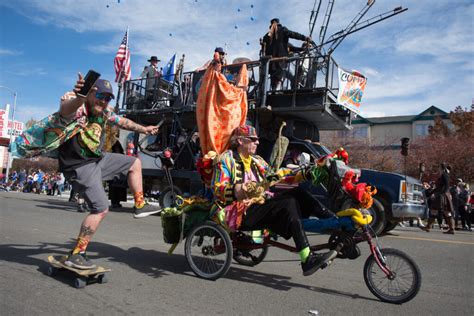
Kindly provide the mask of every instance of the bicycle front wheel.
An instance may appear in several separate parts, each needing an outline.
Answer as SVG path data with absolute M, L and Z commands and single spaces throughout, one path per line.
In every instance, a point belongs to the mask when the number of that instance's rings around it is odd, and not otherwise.
M 364 279 L 367 286 L 372 293 L 382 301 L 392 303 L 399 304 L 412 300 L 417 294 L 421 286 L 421 272 L 415 261 L 402 251 L 395 249 L 382 249 L 375 259 L 373 254 L 367 258 L 364 267 Z M 393 273 L 389 276 L 386 275 L 379 266 L 376 259 L 384 266 Z

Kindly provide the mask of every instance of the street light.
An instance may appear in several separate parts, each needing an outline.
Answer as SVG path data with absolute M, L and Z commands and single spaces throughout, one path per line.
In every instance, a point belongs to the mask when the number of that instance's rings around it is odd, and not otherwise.
M 14 122 L 16 106 L 17 94 L 17 92 L 10 88 L 5 86 L 0 86 L 0 88 L 6 89 L 7 90 L 13 93 L 14 97 L 14 101 L 12 115 L 12 131 L 10 134 L 10 139 L 9 144 L 11 144 L 14 132 L 15 132 L 15 126 Z M 9 151 L 8 150 L 8 155 L 6 171 L 5 180 L 7 184 L 8 182 L 9 176 L 9 172 L 11 161 L 10 163 L 11 157 L 11 155 Z

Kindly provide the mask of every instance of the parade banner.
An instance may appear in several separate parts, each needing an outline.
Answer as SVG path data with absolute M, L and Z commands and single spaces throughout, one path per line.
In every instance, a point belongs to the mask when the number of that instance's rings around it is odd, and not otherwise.
M 365 76 L 356 71 L 349 72 L 341 68 L 338 68 L 339 87 L 339 91 L 337 99 L 337 103 L 354 112 L 358 114 L 360 113 L 360 105 L 361 101 L 366 85 L 367 80 Z

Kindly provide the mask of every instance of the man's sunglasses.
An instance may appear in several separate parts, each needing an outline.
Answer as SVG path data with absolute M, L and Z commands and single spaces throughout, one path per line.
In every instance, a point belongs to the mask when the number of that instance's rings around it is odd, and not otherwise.
M 110 95 L 105 93 L 96 93 L 96 98 L 100 100 L 103 100 L 107 102 L 109 102 L 114 98 Z
M 255 142 L 259 140 L 259 138 L 257 137 L 243 137 L 246 139 L 252 141 L 250 142 Z

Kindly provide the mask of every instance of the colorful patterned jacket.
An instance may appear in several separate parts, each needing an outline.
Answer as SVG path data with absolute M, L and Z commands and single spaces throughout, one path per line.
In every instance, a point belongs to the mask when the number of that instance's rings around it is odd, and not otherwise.
M 86 141 L 91 138 L 91 133 L 87 131 L 91 124 L 97 123 L 90 120 L 90 116 L 85 105 L 82 105 L 77 111 L 67 118 L 61 116 L 59 112 L 54 113 L 36 123 L 25 131 L 12 142 L 10 146 L 10 150 L 13 156 L 25 158 L 33 157 L 46 154 L 49 156 L 56 157 L 57 153 L 56 149 L 62 144 L 80 132 L 82 136 Z M 101 125 L 105 126 L 106 123 L 113 124 L 117 124 L 121 117 L 115 114 L 112 108 L 108 107 L 103 113 Z M 65 102 L 77 96 L 73 92 L 69 92 L 61 97 L 61 103 Z
M 246 210 L 254 203 L 254 199 L 246 199 L 241 201 L 237 201 L 234 194 L 235 185 L 243 183 L 244 176 L 243 172 L 244 166 L 239 154 L 236 151 L 228 150 L 217 158 L 214 168 L 213 179 L 211 185 L 214 195 L 214 202 L 211 213 L 215 214 L 221 223 L 225 223 L 228 228 L 232 231 L 239 228 Z M 267 162 L 261 157 L 257 155 L 252 155 L 251 168 L 258 182 L 264 182 L 266 177 L 270 175 L 270 168 Z M 289 183 L 296 183 L 305 180 L 301 171 L 295 174 L 289 169 L 285 168 L 280 168 L 277 173 L 282 182 Z M 267 199 L 272 197 L 265 195 Z

